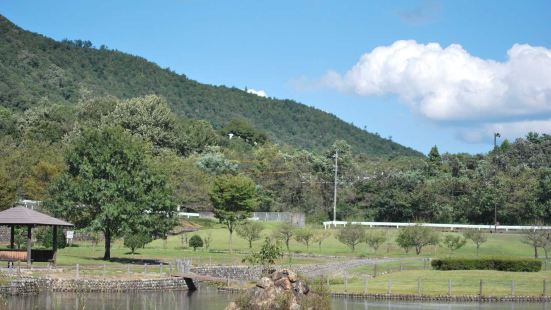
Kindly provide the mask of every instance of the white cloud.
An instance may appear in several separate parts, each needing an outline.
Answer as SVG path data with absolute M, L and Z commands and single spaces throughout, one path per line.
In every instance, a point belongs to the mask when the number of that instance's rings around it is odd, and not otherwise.
M 551 112 L 551 49 L 515 44 L 508 52 L 507 62 L 498 62 L 491 60 L 484 60 L 471 55 L 459 45 L 453 44 L 445 48 L 436 43 L 420 44 L 413 41 L 397 41 L 391 45 L 379 47 L 363 55 L 351 69 L 343 75 L 330 71 L 323 79 L 325 85 L 344 91 L 366 96 L 371 95 L 396 94 L 427 117 L 434 120 L 443 121 L 486 119 L 524 115 L 531 115 Z
M 245 92 L 249 93 L 254 94 L 261 97 L 267 97 L 267 93 L 263 90 L 259 90 L 251 89 L 250 88 L 245 90 L 247 91 Z
M 503 62 L 480 58 L 472 55 L 460 45 L 454 44 L 444 48 L 437 43 L 421 44 L 411 40 L 400 40 L 388 46 L 380 46 L 363 55 L 357 63 L 344 74 L 329 72 L 322 78 L 322 84 L 340 91 L 365 96 L 395 94 L 419 113 L 429 119 L 440 122 L 470 121 L 481 124 L 479 130 L 502 126 L 502 131 L 527 131 L 521 129 L 532 126 L 549 132 L 551 128 L 548 121 L 532 121 L 548 114 L 551 118 L 551 49 L 523 44 L 515 44 L 507 52 L 507 59 Z

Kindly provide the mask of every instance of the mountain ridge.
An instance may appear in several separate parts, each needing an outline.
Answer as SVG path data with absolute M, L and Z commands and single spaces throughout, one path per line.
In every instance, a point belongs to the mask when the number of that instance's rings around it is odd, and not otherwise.
M 206 85 L 190 79 L 185 75 L 175 73 L 141 57 L 103 47 L 95 48 L 90 41 L 56 41 L 43 35 L 24 30 L 0 14 L 0 105 L 16 110 L 24 110 L 40 104 L 57 103 L 74 104 L 89 97 L 114 96 L 122 99 L 154 94 L 165 97 L 173 110 L 180 115 L 196 119 L 204 119 L 212 123 L 215 128 L 221 128 L 233 119 L 245 119 L 258 129 L 266 132 L 272 141 L 312 150 L 321 150 L 327 148 L 337 139 L 345 139 L 356 152 L 374 156 L 420 156 L 420 152 L 363 130 L 340 119 L 334 115 L 289 99 L 264 98 L 233 87 Z

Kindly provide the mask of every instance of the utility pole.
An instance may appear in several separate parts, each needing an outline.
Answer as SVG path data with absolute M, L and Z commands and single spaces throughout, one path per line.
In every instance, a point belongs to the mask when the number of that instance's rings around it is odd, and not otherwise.
M 336 216 L 337 196 L 337 185 L 338 165 L 338 148 L 335 153 L 335 166 L 334 185 L 334 193 L 333 212 L 333 222 L 335 228 L 336 226 Z
M 497 205 L 494 201 L 494 232 L 497 232 Z M 496 151 L 497 147 L 497 138 L 502 136 L 497 132 L 495 133 L 494 134 L 494 151 Z M 494 169 L 494 187 L 497 187 L 497 183 L 496 174 L 497 174 Z M 500 155 L 495 155 L 498 156 Z

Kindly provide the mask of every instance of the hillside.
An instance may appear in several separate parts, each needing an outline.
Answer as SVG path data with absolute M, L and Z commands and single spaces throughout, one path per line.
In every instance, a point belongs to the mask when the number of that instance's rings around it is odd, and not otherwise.
M 357 152 L 375 156 L 394 155 L 420 155 L 419 152 L 362 130 L 337 118 L 333 115 L 290 100 L 282 100 L 260 97 L 235 88 L 201 84 L 139 57 L 101 47 L 96 49 L 88 41 L 57 41 L 19 28 L 4 17 L 0 15 L 0 105 L 16 110 L 23 110 L 38 104 L 59 103 L 74 104 L 80 100 L 96 96 L 112 95 L 121 98 L 127 98 L 153 94 L 164 96 L 176 113 L 192 118 L 209 120 L 216 128 L 220 128 L 234 118 L 245 118 L 257 128 L 266 132 L 272 141 L 312 150 L 318 150 L 328 147 L 337 139 L 346 139 Z

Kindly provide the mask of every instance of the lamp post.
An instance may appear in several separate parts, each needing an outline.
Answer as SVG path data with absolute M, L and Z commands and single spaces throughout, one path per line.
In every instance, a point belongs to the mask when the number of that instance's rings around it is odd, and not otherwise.
M 501 133 L 496 132 L 495 134 L 494 132 L 494 151 L 497 147 L 497 138 L 502 136 L 499 134 Z

